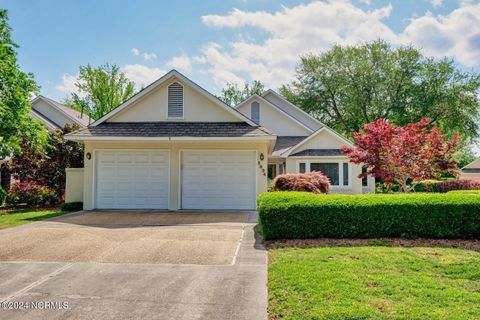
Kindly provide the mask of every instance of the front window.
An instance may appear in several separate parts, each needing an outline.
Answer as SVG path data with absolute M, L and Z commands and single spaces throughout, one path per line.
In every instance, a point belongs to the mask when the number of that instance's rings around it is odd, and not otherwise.
M 299 163 L 299 173 L 305 173 L 306 171 L 306 163 L 302 162 L 303 163 Z
M 347 162 L 316 162 L 305 161 L 301 162 L 298 162 L 298 173 L 311 172 L 320 172 L 329 178 L 330 182 L 333 187 L 350 187 L 350 164 Z
M 311 163 L 310 166 L 310 172 L 311 172 L 315 171 L 320 172 L 329 178 L 332 186 L 339 186 L 340 176 L 339 164 L 337 163 Z
M 365 176 L 362 180 L 362 186 L 364 187 L 368 187 L 368 176 Z M 362 167 L 362 174 L 363 174 L 367 173 L 367 169 L 366 167 Z
M 347 163 L 343 163 L 343 185 L 345 186 L 349 185 L 349 164 Z

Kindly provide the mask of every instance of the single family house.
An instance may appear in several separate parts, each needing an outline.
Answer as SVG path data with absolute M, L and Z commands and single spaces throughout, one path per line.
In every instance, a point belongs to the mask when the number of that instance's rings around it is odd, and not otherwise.
M 87 127 L 91 122 L 89 116 L 76 110 L 75 110 L 49 98 L 39 95 L 31 101 L 32 108 L 29 113 L 36 119 L 43 123 L 48 130 L 52 132 L 58 129 L 63 129 L 66 124 L 75 124 L 81 127 Z
M 477 158 L 477 159 L 467 165 L 461 169 L 461 172 L 459 178 L 462 179 L 480 179 L 480 158 Z
M 271 89 L 262 95 L 254 95 L 233 108 L 225 104 L 213 95 L 177 71 L 172 70 L 91 125 L 64 136 L 68 139 L 83 142 L 85 146 L 85 164 L 83 172 L 67 176 L 67 198 L 83 201 L 85 209 L 160 209 L 177 210 L 182 209 L 255 210 L 257 193 L 268 191 L 268 178 L 286 172 L 298 172 L 321 171 L 332 180 L 333 192 L 350 193 L 360 193 L 374 191 L 372 179 L 363 181 L 358 178 L 362 168 L 349 162 L 340 151 L 341 146 L 351 144 L 348 140 L 287 101 Z

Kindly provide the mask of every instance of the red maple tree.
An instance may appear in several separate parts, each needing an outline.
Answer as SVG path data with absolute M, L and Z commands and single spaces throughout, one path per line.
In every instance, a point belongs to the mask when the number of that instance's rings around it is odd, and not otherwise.
M 427 179 L 434 179 L 445 173 L 457 174 L 457 163 L 452 159 L 458 145 L 458 133 L 451 139 L 447 139 L 446 135 L 440 133 L 440 129 L 435 127 L 427 130 L 431 121 L 424 117 L 421 121 L 409 124 L 404 127 L 396 126 L 390 123 L 385 119 L 379 119 L 365 125 L 361 132 L 353 133 L 354 147 L 342 147 L 344 154 L 350 158 L 351 162 L 364 165 L 368 170 L 359 177 L 364 178 L 368 175 L 380 178 L 387 183 L 399 183 L 403 192 L 409 192 L 410 188 L 408 184 L 408 180 L 417 181 Z

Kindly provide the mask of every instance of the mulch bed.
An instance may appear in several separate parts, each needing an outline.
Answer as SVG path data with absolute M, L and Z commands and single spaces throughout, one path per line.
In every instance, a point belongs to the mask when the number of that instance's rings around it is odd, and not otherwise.
M 480 251 L 480 240 L 450 239 L 414 239 L 392 238 L 371 238 L 369 239 L 294 239 L 274 240 L 264 241 L 264 245 L 269 249 L 289 247 L 301 248 L 318 247 L 358 246 L 384 246 L 407 247 L 442 247 L 466 249 Z

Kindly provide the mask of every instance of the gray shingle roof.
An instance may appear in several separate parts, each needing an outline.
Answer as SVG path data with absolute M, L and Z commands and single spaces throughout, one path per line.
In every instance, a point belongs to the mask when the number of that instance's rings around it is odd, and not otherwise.
M 252 137 L 271 136 L 272 134 L 264 128 L 256 126 L 252 126 L 243 122 L 119 122 L 115 123 L 103 123 L 95 127 L 91 126 L 86 128 L 82 128 L 70 134 L 79 137 L 89 137 L 93 136 L 98 137 L 106 136 L 125 137 Z
M 292 156 L 343 156 L 343 154 L 342 150 L 338 149 L 308 149 L 289 155 Z
M 291 148 L 293 147 L 308 137 L 306 136 L 278 136 L 276 142 L 273 152 L 272 151 L 272 156 L 280 156 Z
M 480 173 L 480 168 L 463 168 L 461 171 L 464 173 Z

